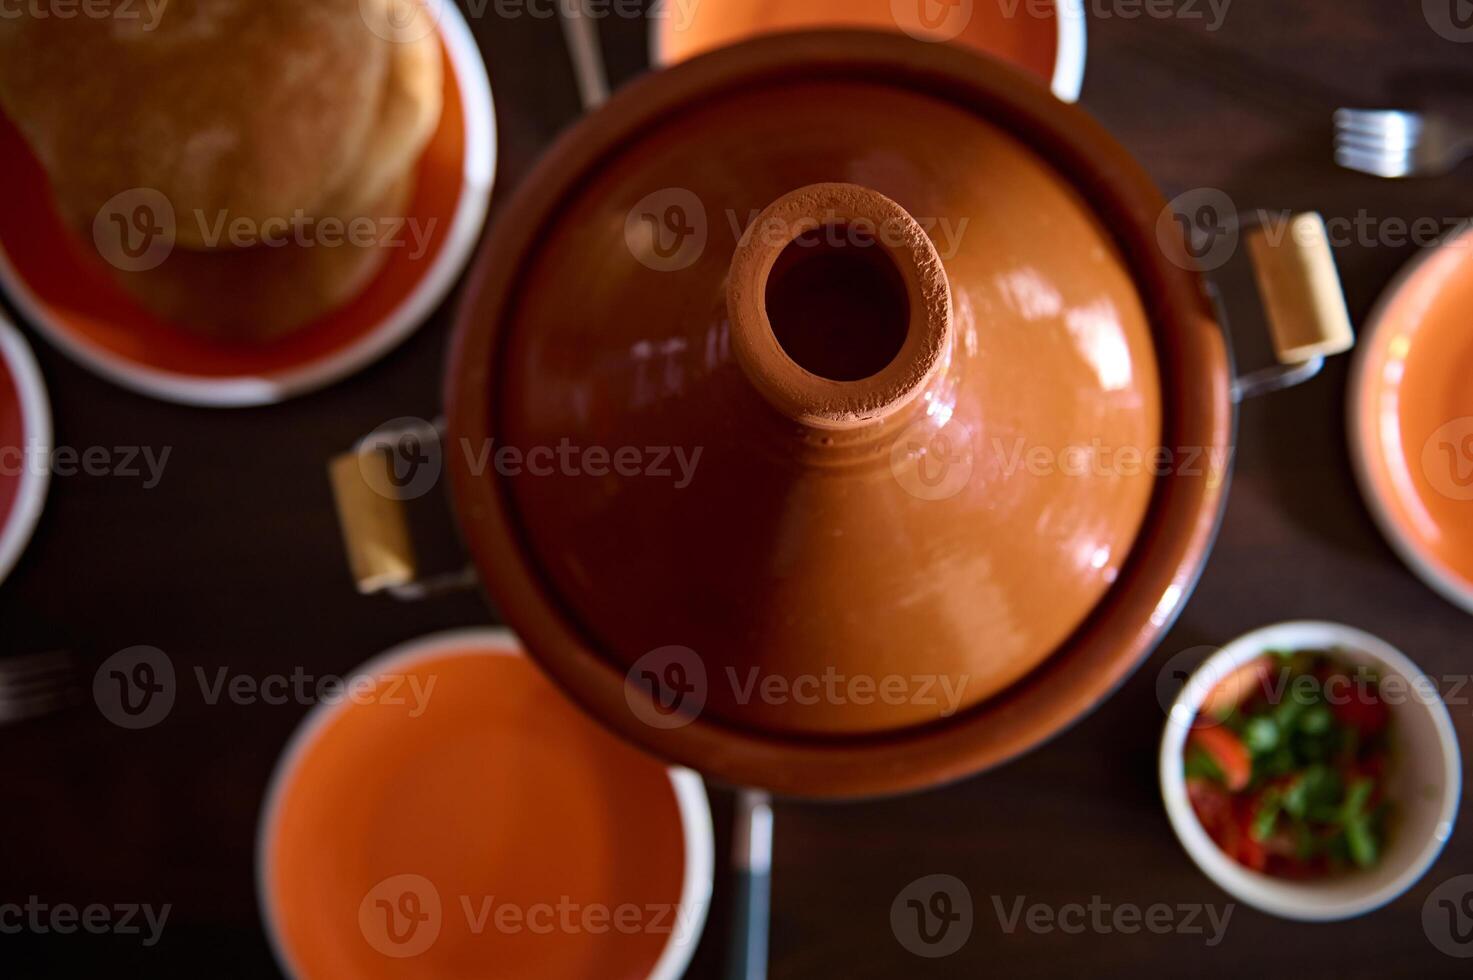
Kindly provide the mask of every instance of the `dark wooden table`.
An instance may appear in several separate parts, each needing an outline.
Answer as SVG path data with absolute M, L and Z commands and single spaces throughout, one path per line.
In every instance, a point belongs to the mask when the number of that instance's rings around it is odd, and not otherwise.
M 771 963 L 773 977 L 1181 975 L 1237 977 L 1468 975 L 1468 963 L 1437 952 L 1421 928 L 1422 903 L 1435 884 L 1473 869 L 1473 826 L 1465 820 L 1428 878 L 1386 909 L 1345 925 L 1299 926 L 1238 907 L 1220 944 L 1209 948 L 1202 936 L 1004 931 L 994 902 L 1135 904 L 1228 903 L 1176 844 L 1158 798 L 1154 756 L 1163 721 L 1156 680 L 1169 657 L 1284 618 L 1341 620 L 1384 636 L 1437 676 L 1473 670 L 1468 617 L 1423 588 L 1380 540 L 1351 480 L 1343 422 L 1347 364 L 1340 358 L 1313 384 L 1243 406 L 1235 483 L 1221 539 L 1185 615 L 1160 650 L 1107 705 L 1031 757 L 948 789 L 882 802 L 846 805 L 778 804 Z M 31 335 L 52 393 L 60 445 L 171 447 L 165 479 L 153 490 L 119 477 L 57 478 L 38 537 L 0 596 L 0 643 L 9 654 L 65 645 L 90 663 L 135 643 L 161 647 L 184 669 L 342 673 L 392 644 L 442 628 L 485 623 L 495 615 L 473 594 L 413 605 L 359 599 L 347 580 L 322 461 L 390 417 L 436 414 L 448 316 L 445 310 L 390 358 L 335 388 L 279 407 L 227 413 L 187 409 L 135 397 L 92 376 Z M 192 697 L 156 728 L 131 733 L 110 725 L 90 706 L 4 731 L 0 764 L 0 901 L 172 903 L 162 942 L 146 950 L 132 937 L 0 935 L 0 972 L 7 976 L 274 976 L 255 902 L 253 848 L 259 800 L 277 754 L 305 708 L 206 704 Z M 1316 208 L 1331 216 L 1452 218 L 1473 206 L 1473 168 L 1439 180 L 1391 184 L 1337 170 L 1330 161 L 1330 112 L 1339 105 L 1390 103 L 1473 83 L 1473 45 L 1452 44 L 1431 31 L 1416 0 L 1239 0 L 1215 32 L 1202 19 L 1125 17 L 1133 3 L 1093 4 L 1084 103 L 1136 153 L 1170 196 L 1195 187 L 1223 188 L 1241 207 Z M 500 122 L 499 205 L 527 174 L 541 149 L 580 112 L 557 21 L 484 17 L 474 26 L 491 68 Z M 888 925 L 891 900 L 912 880 L 936 872 L 965 881 L 977 907 L 968 944 L 948 959 L 922 960 L 900 946 Z M 1360 320 L 1412 247 L 1371 241 L 1337 250 L 1352 311 Z M 623 80 L 643 69 L 644 24 L 613 19 L 603 25 L 612 74 Z M 691 976 L 721 975 L 725 877 Z M 1452 708 L 1466 757 L 1473 755 L 1473 707 Z M 729 797 L 716 791 L 719 847 L 726 847 Z

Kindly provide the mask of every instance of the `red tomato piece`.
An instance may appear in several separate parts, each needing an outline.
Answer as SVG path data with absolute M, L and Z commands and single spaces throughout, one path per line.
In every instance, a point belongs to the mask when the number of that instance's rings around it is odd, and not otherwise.
M 1342 724 L 1355 728 L 1364 736 L 1373 736 L 1382 732 L 1389 722 L 1389 708 L 1374 693 L 1358 691 L 1347 698 L 1337 699 L 1331 706 L 1333 714 Z
M 1187 787 L 1189 800 L 1199 821 L 1208 834 L 1216 839 L 1218 832 L 1231 821 L 1231 799 L 1222 787 L 1206 779 L 1194 778 L 1187 781 Z
M 1251 779 L 1252 771 L 1251 755 L 1244 744 L 1232 731 L 1222 727 L 1193 728 L 1188 739 L 1189 745 L 1199 748 L 1211 758 L 1223 774 L 1228 790 L 1237 791 L 1246 787 Z
M 1236 832 L 1236 851 L 1232 856 L 1240 863 L 1252 870 L 1263 872 L 1267 868 L 1269 855 L 1267 848 L 1252 837 L 1252 828 L 1256 808 L 1254 798 L 1238 797 L 1233 800 L 1233 816 Z
M 1257 695 L 1266 694 L 1270 688 L 1273 663 L 1269 657 L 1261 657 L 1238 668 L 1217 683 L 1203 702 L 1201 712 L 1213 718 L 1226 719 L 1234 709 Z

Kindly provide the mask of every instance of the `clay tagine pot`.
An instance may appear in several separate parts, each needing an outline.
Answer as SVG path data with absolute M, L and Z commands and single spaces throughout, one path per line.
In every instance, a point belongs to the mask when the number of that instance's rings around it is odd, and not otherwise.
M 636 82 L 561 139 L 500 215 L 462 308 L 449 370 L 445 454 L 464 535 L 493 600 L 542 667 L 595 718 L 651 751 L 723 781 L 804 796 L 863 796 L 924 787 L 980 771 L 1040 743 L 1101 701 L 1160 640 L 1192 590 L 1220 517 L 1234 422 L 1234 382 L 1222 329 L 1182 242 L 1166 246 L 1158 232 L 1165 203 L 1144 173 L 1096 123 L 1014 69 L 962 50 L 879 33 L 841 32 L 767 38 L 717 52 Z M 1321 253 L 1296 240 L 1263 260 L 1272 313 L 1327 294 Z M 1285 362 L 1310 362 L 1345 344 L 1321 309 L 1301 342 L 1281 344 Z

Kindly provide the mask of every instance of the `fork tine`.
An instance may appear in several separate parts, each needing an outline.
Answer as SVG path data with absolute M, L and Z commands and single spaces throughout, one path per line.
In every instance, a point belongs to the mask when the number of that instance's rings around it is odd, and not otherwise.
M 72 674 L 74 672 L 70 664 L 64 663 L 53 663 L 51 664 L 40 664 L 16 670 L 0 669 L 0 686 L 15 682 L 21 682 L 34 678 Z
M 1420 114 L 1399 110 L 1340 108 L 1333 114 L 1336 127 L 1364 131 L 1382 131 L 1390 129 L 1413 128 L 1420 127 L 1422 120 Z
M 63 651 L 52 651 L 42 653 L 30 654 L 0 659 L 0 676 L 61 668 L 69 668 L 75 664 L 70 654 Z
M 1393 158 L 1380 154 L 1343 148 L 1336 150 L 1335 161 L 1341 167 L 1383 177 L 1398 177 L 1407 175 L 1410 168 L 1405 158 Z
M 44 692 L 56 690 L 63 690 L 73 686 L 70 674 L 38 676 L 21 682 L 8 682 L 0 683 L 0 701 L 11 700 L 18 700 Z
M 8 692 L 48 687 L 58 687 L 79 686 L 80 678 L 73 670 L 63 670 L 29 675 L 23 677 L 0 679 L 0 698 L 5 697 Z
M 26 720 L 50 713 L 80 702 L 81 696 L 75 663 L 72 657 L 64 651 L 52 651 L 0 660 L 0 724 Z
M 1355 116 L 1342 119 L 1337 116 L 1335 131 L 1337 139 L 1360 142 L 1366 144 L 1400 147 L 1412 147 L 1418 144 L 1423 135 L 1423 123 L 1420 118 L 1398 113 L 1389 113 L 1380 115 Z
M 1392 153 L 1411 153 L 1419 143 L 1418 135 L 1393 132 L 1385 134 L 1376 135 L 1353 131 L 1341 131 L 1336 133 L 1335 140 L 1337 146 L 1341 145 L 1365 150 Z
M 0 724 L 9 724 L 32 719 L 69 707 L 75 703 L 75 699 L 62 692 L 16 701 L 0 701 Z
M 1342 167 L 1385 178 L 1400 178 L 1412 175 L 1415 169 L 1410 156 L 1406 154 L 1385 154 L 1344 147 L 1337 147 L 1335 153 L 1335 162 Z
M 1398 110 L 1372 109 L 1353 107 L 1340 107 L 1332 114 L 1336 124 L 1350 123 L 1368 118 L 1387 115 Z

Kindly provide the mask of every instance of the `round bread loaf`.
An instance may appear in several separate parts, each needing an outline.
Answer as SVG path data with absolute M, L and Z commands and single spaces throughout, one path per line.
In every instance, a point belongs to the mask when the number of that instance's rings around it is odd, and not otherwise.
M 414 166 L 440 118 L 443 80 L 439 41 L 433 29 L 405 30 L 393 41 L 370 25 L 396 22 L 408 9 L 416 18 L 430 17 L 422 5 L 405 8 L 405 0 L 172 0 L 152 8 L 141 0 L 92 0 L 85 15 L 62 19 L 25 10 L 17 17 L 0 18 L 0 105 L 21 131 L 47 171 L 62 217 L 85 234 L 105 204 L 121 192 L 147 187 L 162 194 L 173 206 L 175 252 L 148 276 L 121 272 L 119 278 L 148 304 L 171 316 L 189 312 L 187 326 L 211 333 L 273 335 L 313 318 L 358 291 L 384 257 L 350 245 L 351 255 L 314 256 L 297 244 L 272 257 L 251 254 L 272 246 L 237 247 L 218 230 L 242 219 L 258 229 L 280 219 L 401 217 Z M 241 323 L 239 308 L 210 316 L 210 298 L 187 295 L 202 263 L 187 259 L 191 249 L 216 257 L 199 283 L 239 276 L 241 289 L 290 294 L 279 314 L 252 330 Z
M 348 302 L 371 281 L 393 248 L 417 248 L 419 231 L 383 219 L 375 222 L 374 241 L 366 242 L 363 234 L 342 234 L 332 247 L 300 243 L 284 232 L 281 245 L 242 248 L 177 249 L 157 268 L 115 274 L 135 297 L 162 318 L 219 340 L 260 342 L 274 339 Z M 401 213 L 412 189 L 407 177 L 387 189 L 384 198 L 371 206 L 380 213 Z

